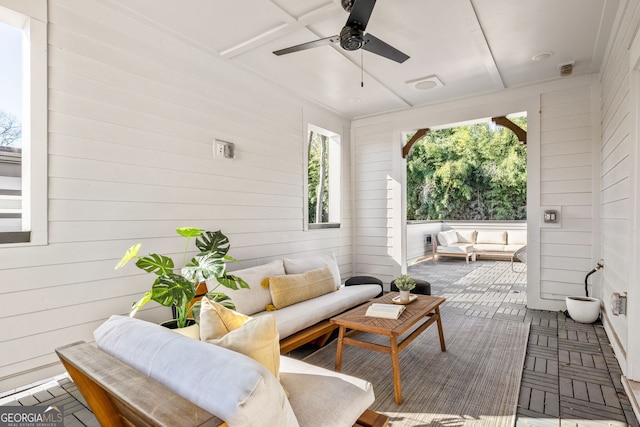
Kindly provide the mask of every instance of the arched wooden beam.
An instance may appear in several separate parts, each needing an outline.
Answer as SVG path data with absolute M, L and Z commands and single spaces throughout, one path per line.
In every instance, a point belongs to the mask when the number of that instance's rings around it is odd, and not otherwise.
M 419 129 L 403 148 L 402 151 L 402 157 L 406 159 L 408 156 L 414 144 L 420 140 L 423 137 L 429 133 L 430 129 L 429 128 L 425 128 L 423 129 Z
M 521 142 L 526 145 L 527 132 L 520 127 L 509 119 L 503 116 L 495 117 L 491 120 L 496 124 L 512 130 L 516 136 L 519 140 Z

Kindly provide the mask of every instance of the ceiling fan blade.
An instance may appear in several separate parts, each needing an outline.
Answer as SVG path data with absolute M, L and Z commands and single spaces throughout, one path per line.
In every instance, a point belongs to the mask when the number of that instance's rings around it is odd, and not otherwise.
M 346 24 L 348 26 L 357 28 L 364 31 L 367 25 L 371 15 L 376 2 L 376 0 L 356 0 L 353 6 Z
M 364 38 L 364 44 L 362 48 L 363 49 L 373 53 L 384 57 L 399 63 L 402 63 L 409 59 L 410 57 L 402 52 L 383 41 L 370 34 L 366 34 Z
M 310 42 L 304 43 L 299 45 L 293 46 L 275 51 L 273 53 L 278 56 L 291 53 L 309 49 L 317 47 L 331 44 L 339 41 L 339 36 L 335 36 L 329 37 Z

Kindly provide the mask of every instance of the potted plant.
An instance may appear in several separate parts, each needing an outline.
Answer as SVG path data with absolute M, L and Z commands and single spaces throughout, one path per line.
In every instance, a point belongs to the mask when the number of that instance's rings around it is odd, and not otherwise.
M 205 295 L 210 299 L 219 302 L 229 308 L 236 308 L 228 296 L 215 290 L 221 285 L 231 289 L 249 288 L 248 284 L 242 279 L 226 272 L 226 263 L 230 261 L 237 262 L 234 258 L 227 254 L 230 247 L 229 240 L 220 230 L 213 232 L 190 227 L 176 228 L 178 235 L 187 238 L 182 260 L 182 267 L 179 273 L 174 272 L 176 265 L 172 258 L 160 254 L 152 253 L 144 257 L 138 255 L 141 244 L 132 245 L 115 268 L 121 268 L 131 260 L 136 258 L 136 266 L 148 273 L 153 273 L 157 276 L 152 284 L 151 289 L 144 294 L 134 305 L 130 316 L 133 317 L 139 309 L 152 300 L 164 306 L 175 308 L 176 326 L 180 328 L 187 326 L 187 318 L 194 305 L 192 301 L 196 294 L 196 287 L 202 282 L 215 278 L 218 282 L 216 286 Z M 187 252 L 191 238 L 196 238 L 195 245 L 200 252 L 187 262 Z M 197 320 L 197 310 L 194 311 Z
M 408 302 L 410 298 L 410 291 L 414 289 L 416 285 L 415 281 L 407 274 L 403 274 L 394 280 L 394 282 L 400 293 L 400 302 Z

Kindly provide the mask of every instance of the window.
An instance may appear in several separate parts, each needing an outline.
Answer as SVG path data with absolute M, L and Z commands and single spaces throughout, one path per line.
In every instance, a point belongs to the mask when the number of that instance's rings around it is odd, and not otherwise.
M 46 244 L 47 238 L 47 49 L 46 29 L 47 5 L 46 0 L 27 0 L 19 2 L 0 0 L 0 61 L 3 65 L 0 69 L 0 244 L 15 243 Z
M 340 224 L 340 202 L 341 198 L 340 185 L 341 180 L 340 171 L 341 163 L 340 136 L 332 132 L 310 125 L 308 132 L 308 157 L 307 204 L 308 212 L 307 217 L 309 229 L 328 228 L 338 228 Z

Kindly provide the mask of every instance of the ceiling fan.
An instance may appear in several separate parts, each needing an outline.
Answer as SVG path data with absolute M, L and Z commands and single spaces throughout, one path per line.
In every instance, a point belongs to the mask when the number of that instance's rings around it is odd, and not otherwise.
M 331 44 L 339 41 L 342 48 L 349 51 L 353 51 L 363 49 L 373 53 L 397 62 L 402 63 L 410 57 L 369 33 L 364 34 L 368 22 L 373 10 L 376 0 L 341 0 L 342 7 L 346 11 L 350 13 L 346 24 L 338 35 L 324 38 L 279 50 L 272 52 L 276 55 L 282 55 Z

